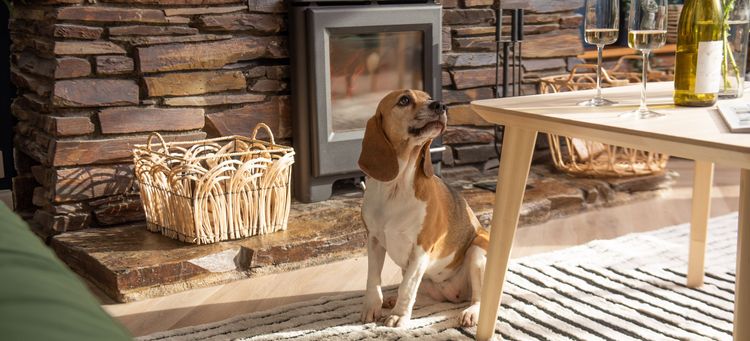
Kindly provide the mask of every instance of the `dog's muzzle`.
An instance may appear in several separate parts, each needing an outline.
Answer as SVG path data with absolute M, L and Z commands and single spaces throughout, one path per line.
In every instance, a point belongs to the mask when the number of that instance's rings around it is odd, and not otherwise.
M 445 113 L 447 110 L 447 106 L 441 102 L 439 101 L 432 101 L 428 106 L 428 108 L 432 110 L 439 115 Z
M 429 131 L 434 129 L 438 129 L 440 134 L 445 130 L 447 122 L 447 106 L 438 101 L 433 101 L 427 105 L 427 108 L 423 109 L 418 115 L 417 126 L 410 126 L 408 129 L 409 134 L 413 136 L 422 136 Z

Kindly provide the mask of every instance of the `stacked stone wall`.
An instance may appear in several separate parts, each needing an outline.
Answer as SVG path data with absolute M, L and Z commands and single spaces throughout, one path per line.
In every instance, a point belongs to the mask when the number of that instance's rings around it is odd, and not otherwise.
M 150 131 L 160 132 L 168 141 L 191 140 L 220 135 L 248 134 L 257 122 L 266 122 L 281 140 L 291 137 L 288 84 L 289 72 L 286 42 L 286 9 L 280 0 L 185 0 L 44 0 L 40 1 L 16 1 L 10 26 L 12 42 L 12 78 L 19 91 L 11 110 L 18 121 L 15 130 L 16 166 L 19 175 L 13 181 L 17 209 L 31 214 L 36 225 L 49 234 L 95 226 L 105 226 L 143 220 L 143 216 L 132 179 L 131 149 L 135 143 L 144 143 Z

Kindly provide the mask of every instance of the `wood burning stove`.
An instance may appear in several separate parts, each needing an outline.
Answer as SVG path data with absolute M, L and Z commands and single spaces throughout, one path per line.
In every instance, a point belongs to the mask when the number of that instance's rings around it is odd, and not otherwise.
M 362 177 L 357 165 L 366 121 L 373 114 L 380 99 L 391 90 L 407 88 L 424 90 L 437 99 L 441 98 L 440 64 L 441 6 L 431 2 L 391 1 L 376 2 L 315 0 L 290 0 L 291 65 L 292 69 L 293 142 L 297 155 L 294 180 L 295 195 L 298 200 L 308 202 L 324 200 L 330 197 L 334 180 Z M 433 161 L 440 162 L 439 140 L 433 146 Z

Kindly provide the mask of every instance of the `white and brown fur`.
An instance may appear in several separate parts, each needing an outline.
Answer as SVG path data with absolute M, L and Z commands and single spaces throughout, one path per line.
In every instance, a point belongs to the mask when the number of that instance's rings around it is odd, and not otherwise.
M 438 301 L 462 302 L 470 299 L 471 305 L 460 315 L 460 323 L 464 326 L 476 325 L 478 319 L 480 289 L 483 277 L 489 233 L 482 228 L 466 201 L 433 173 L 429 150 L 430 143 L 445 130 L 447 119 L 445 106 L 422 91 L 410 90 L 393 91 L 382 99 L 375 114 L 367 123 L 359 165 L 368 177 L 362 210 L 362 217 L 368 232 L 368 270 L 367 287 L 361 319 L 365 323 L 379 320 L 384 303 L 381 288 L 381 274 L 386 253 L 402 269 L 403 277 L 395 302 L 385 302 L 393 308 L 385 319 L 385 326 L 404 326 L 410 320 L 418 289 Z

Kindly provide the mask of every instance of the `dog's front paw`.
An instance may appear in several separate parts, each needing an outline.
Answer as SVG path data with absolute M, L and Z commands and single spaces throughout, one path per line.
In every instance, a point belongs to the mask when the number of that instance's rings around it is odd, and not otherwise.
M 410 320 L 410 316 L 406 315 L 389 315 L 386 319 L 384 324 L 388 327 L 405 327 L 408 323 Z
M 477 325 L 479 316 L 480 304 L 476 303 L 465 309 L 462 313 L 460 317 L 460 323 L 462 327 L 471 327 Z
M 383 302 L 382 295 L 368 293 L 365 297 L 361 314 L 360 321 L 366 323 L 374 322 L 380 319 Z

